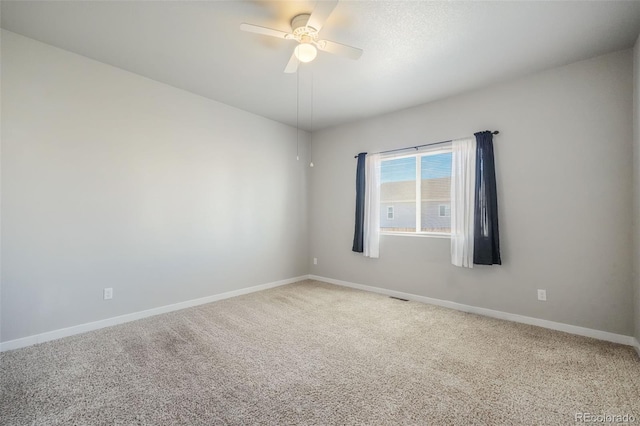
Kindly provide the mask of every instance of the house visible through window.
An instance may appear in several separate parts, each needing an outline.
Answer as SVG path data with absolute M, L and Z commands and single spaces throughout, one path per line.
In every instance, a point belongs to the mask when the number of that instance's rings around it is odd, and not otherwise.
M 451 234 L 450 204 L 451 160 L 451 152 L 450 148 L 441 149 L 385 159 L 381 161 L 380 188 L 380 227 L 382 232 L 425 234 Z
M 394 207 L 392 206 L 388 206 L 387 209 L 387 219 L 392 220 L 394 219 Z

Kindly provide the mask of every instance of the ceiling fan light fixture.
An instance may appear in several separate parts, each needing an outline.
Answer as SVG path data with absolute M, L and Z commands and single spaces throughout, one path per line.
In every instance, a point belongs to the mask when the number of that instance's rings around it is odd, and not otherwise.
M 317 55 L 317 51 L 316 47 L 312 44 L 308 43 L 301 43 L 294 49 L 294 53 L 296 57 L 300 62 L 307 63 L 313 61 Z
M 274 29 L 246 23 L 239 25 L 242 31 L 250 32 L 286 40 L 298 41 L 284 70 L 286 74 L 296 73 L 301 63 L 308 63 L 315 59 L 319 50 L 328 53 L 353 59 L 359 59 L 363 52 L 361 49 L 328 40 L 319 40 L 319 33 L 340 0 L 324 0 L 317 1 L 311 14 L 305 13 L 294 16 L 291 22 L 291 32 L 286 32 Z

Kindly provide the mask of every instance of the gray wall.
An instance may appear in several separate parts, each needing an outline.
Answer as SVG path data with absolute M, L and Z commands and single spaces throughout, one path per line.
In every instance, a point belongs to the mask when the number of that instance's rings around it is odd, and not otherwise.
M 314 167 L 311 171 L 311 199 L 307 201 L 306 133 L 303 137 L 301 162 L 295 161 L 295 129 L 2 30 L 2 285 L 0 289 L 0 342 L 16 338 L 309 273 L 396 290 L 624 334 L 633 334 L 632 257 L 640 265 L 640 244 L 632 255 L 631 183 L 635 182 L 636 217 L 640 217 L 640 172 L 632 178 L 632 139 L 636 145 L 635 162 L 640 165 L 637 106 L 634 115 L 636 134 L 632 138 L 632 81 L 640 94 L 640 70 L 632 71 L 633 52 L 623 51 L 392 114 L 314 133 Z M 355 154 L 465 136 L 482 129 L 500 129 L 495 142 L 504 266 L 461 269 L 449 265 L 449 239 L 383 235 L 380 259 L 367 259 L 352 253 Z M 636 334 L 640 339 L 640 275 L 636 274 Z M 547 288 L 549 301 L 536 301 L 535 288 Z M 114 300 L 102 301 L 102 287 L 114 287 Z M 309 257 L 317 257 L 320 264 L 308 266 Z M 307 202 L 312 216 L 307 227 Z M 640 226 L 634 234 L 640 242 Z
M 301 275 L 308 274 L 307 160 L 296 161 L 295 129 L 2 30 L 2 237 L 1 338 L 5 341 L 65 327 Z M 102 301 L 102 287 L 114 287 L 114 300 Z
M 310 265 L 312 274 L 601 330 L 628 335 L 633 333 L 631 213 L 632 173 L 632 50 L 626 50 L 533 75 L 441 101 L 314 133 L 313 138 L 315 167 L 311 173 L 311 257 L 318 257 L 318 265 Z M 503 265 L 470 269 L 456 268 L 450 264 L 450 239 L 403 236 L 381 236 L 380 259 L 370 259 L 351 252 L 354 211 L 355 154 L 409 146 L 467 136 L 484 129 L 498 129 L 501 133 L 495 140 Z M 537 302 L 537 288 L 547 289 L 548 302 Z
M 634 273 L 633 282 L 635 294 L 634 296 L 635 304 L 635 336 L 640 342 L 640 36 L 639 36 L 634 49 L 634 87 L 633 118 L 634 140 L 634 176 L 633 180 L 634 184 L 634 193 L 633 197 L 634 203 L 634 212 L 633 216 L 634 222 Z

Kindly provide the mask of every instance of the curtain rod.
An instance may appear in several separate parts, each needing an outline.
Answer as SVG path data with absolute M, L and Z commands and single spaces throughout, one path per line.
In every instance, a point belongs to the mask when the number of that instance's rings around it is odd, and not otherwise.
M 381 154 L 399 151 L 407 150 L 412 149 L 416 149 L 427 146 L 442 144 L 452 142 L 452 140 L 447 140 L 443 141 L 437 142 L 432 143 L 424 144 L 411 147 L 402 148 L 383 151 L 375 153 L 373 154 Z M 499 134 L 499 131 L 492 131 L 492 134 L 495 135 Z M 357 154 L 354 158 L 358 158 Z

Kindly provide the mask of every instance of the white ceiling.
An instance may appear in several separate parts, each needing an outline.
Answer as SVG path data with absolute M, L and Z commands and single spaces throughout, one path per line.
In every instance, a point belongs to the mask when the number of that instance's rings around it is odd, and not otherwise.
M 340 1 L 321 32 L 321 37 L 362 48 L 365 52 L 358 62 L 321 52 L 313 63 L 303 66 L 300 75 L 301 99 L 300 127 L 315 130 L 431 101 L 502 80 L 633 46 L 640 29 L 640 1 L 518 2 L 349 1 Z M 282 73 L 296 43 L 239 31 L 239 24 L 243 22 L 290 31 L 289 21 L 295 14 L 312 12 L 314 1 L 7 1 L 1 4 L 1 24 L 3 28 L 191 92 L 291 125 L 296 125 L 296 74 Z

